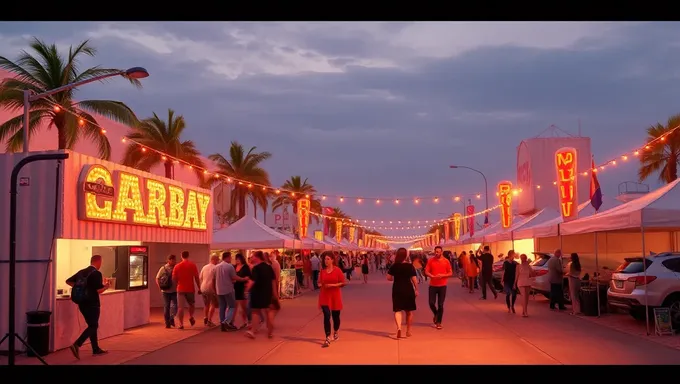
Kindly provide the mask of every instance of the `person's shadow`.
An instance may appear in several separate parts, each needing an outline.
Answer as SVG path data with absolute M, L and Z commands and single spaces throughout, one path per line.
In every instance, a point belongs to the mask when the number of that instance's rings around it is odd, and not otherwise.
M 281 338 L 287 341 L 297 341 L 306 342 L 318 345 L 322 345 L 323 344 L 323 340 L 319 340 L 318 338 L 311 338 L 295 336 L 282 336 Z
M 363 329 L 349 328 L 345 328 L 344 331 L 349 332 L 365 334 L 367 335 L 381 337 L 385 337 L 393 339 L 396 339 L 396 334 L 393 334 L 389 332 L 377 331 Z

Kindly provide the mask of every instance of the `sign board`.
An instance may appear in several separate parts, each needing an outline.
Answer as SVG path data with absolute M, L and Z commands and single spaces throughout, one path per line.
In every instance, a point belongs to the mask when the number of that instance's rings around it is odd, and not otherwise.
M 311 204 L 310 200 L 307 198 L 300 198 L 297 202 L 297 208 L 298 222 L 299 234 L 300 238 L 306 238 L 308 230 L 309 222 L 309 215 Z
M 280 277 L 280 298 L 287 299 L 295 297 L 295 290 L 297 282 L 296 274 L 295 269 L 282 269 Z
M 557 174 L 557 185 L 560 210 L 564 223 L 578 218 L 577 176 L 577 152 L 575 148 L 569 148 L 565 147 L 556 151 L 555 156 L 555 162 Z
M 498 192 L 501 218 L 501 222 L 502 228 L 507 229 L 512 225 L 512 183 L 509 181 L 503 181 L 498 184 Z
M 653 313 L 654 313 L 655 329 L 655 333 L 658 335 L 673 335 L 674 331 L 672 327 L 670 308 L 654 308 Z
M 195 190 L 187 189 L 150 178 L 143 178 L 137 175 L 122 171 L 111 171 L 103 165 L 92 164 L 84 166 L 80 174 L 78 195 L 79 201 L 78 214 L 79 220 L 109 222 L 124 224 L 165 227 L 189 230 L 207 231 L 207 211 L 212 196 Z
M 454 240 L 458 241 L 460 239 L 461 231 L 461 227 L 462 215 L 459 213 L 455 213 L 454 216 L 454 223 L 453 221 L 454 229 Z
M 20 177 L 19 180 L 19 186 L 22 187 L 30 186 L 30 177 Z

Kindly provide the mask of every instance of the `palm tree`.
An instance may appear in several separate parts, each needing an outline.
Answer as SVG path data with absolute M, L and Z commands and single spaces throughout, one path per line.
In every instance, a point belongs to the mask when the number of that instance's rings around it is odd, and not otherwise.
M 659 181 L 667 183 L 671 183 L 678 178 L 678 164 L 680 160 L 680 132 L 668 133 L 680 125 L 680 114 L 669 117 L 666 126 L 659 123 L 647 128 L 647 143 L 650 144 L 648 149 L 641 151 L 640 160 L 641 165 L 637 173 L 641 182 L 653 174 L 659 172 Z
M 0 55 L 0 68 L 12 72 L 16 77 L 4 79 L 0 84 L 0 107 L 15 112 L 23 108 L 23 91 L 27 89 L 38 94 L 69 84 L 95 78 L 104 75 L 122 72 L 117 69 L 109 69 L 96 66 L 79 72 L 80 59 L 84 56 L 95 57 L 96 51 L 86 40 L 76 46 L 70 46 L 67 58 L 59 52 L 55 44 L 49 45 L 34 37 L 30 45 L 33 54 L 23 51 L 14 62 Z M 91 113 L 98 114 L 126 125 L 132 126 L 137 123 L 137 118 L 131 109 L 122 102 L 107 100 L 85 100 L 77 102 L 73 98 L 77 88 L 73 88 L 33 102 L 30 110 L 29 135 L 34 135 L 41 125 L 47 123 L 48 128 L 56 127 L 58 136 L 58 149 L 72 149 L 79 139 L 84 137 L 94 142 L 98 147 L 99 156 L 105 159 L 110 159 L 111 147 L 107 138 L 102 132 L 97 121 Z M 19 115 L 4 122 L 0 127 L 0 141 L 7 141 L 7 151 L 18 151 L 23 145 L 23 116 Z M 142 84 L 136 79 L 127 77 L 128 82 L 140 89 Z
M 259 189 L 253 189 L 250 194 L 250 199 L 253 204 L 253 208 L 254 218 L 257 218 L 257 207 L 262 208 L 263 212 L 265 212 L 265 220 L 266 218 L 266 213 L 269 206 L 269 200 L 270 194 L 267 190 Z
M 310 212 L 321 213 L 322 207 L 321 201 L 313 197 L 317 192 L 312 184 L 308 184 L 306 177 L 303 181 L 300 176 L 292 176 L 291 178 L 283 183 L 280 188 L 295 194 L 286 193 L 279 195 L 272 203 L 272 210 L 287 206 L 292 206 L 293 213 L 297 214 L 297 201 L 308 194 L 310 197 Z M 318 224 L 319 219 L 316 215 L 312 215 L 312 219 Z
M 350 219 L 350 217 L 338 207 L 333 207 L 331 212 L 325 215 L 329 217 L 329 232 L 332 237 L 335 237 L 336 229 L 336 219 L 345 220 Z
M 174 179 L 174 171 L 175 159 L 191 164 L 200 182 L 204 182 L 203 171 L 206 167 L 192 140 L 181 140 L 181 136 L 186 127 L 185 121 L 182 115 L 176 115 L 172 109 L 168 109 L 167 121 L 163 121 L 155 112 L 152 117 L 142 120 L 125 136 L 133 141 L 126 149 L 123 159 L 123 164 L 147 172 L 156 165 L 163 164 L 166 178 Z
M 233 140 L 229 149 L 229 159 L 218 153 L 210 155 L 209 159 L 215 163 L 219 172 L 227 176 L 241 181 L 235 182 L 232 194 L 231 211 L 234 212 L 238 203 L 238 217 L 240 218 L 246 215 L 246 199 L 254 193 L 261 193 L 261 188 L 257 188 L 250 183 L 262 186 L 270 186 L 269 176 L 266 170 L 261 167 L 261 163 L 273 156 L 268 152 L 263 152 L 259 153 L 255 152 L 256 147 L 252 147 L 246 154 L 243 145 Z

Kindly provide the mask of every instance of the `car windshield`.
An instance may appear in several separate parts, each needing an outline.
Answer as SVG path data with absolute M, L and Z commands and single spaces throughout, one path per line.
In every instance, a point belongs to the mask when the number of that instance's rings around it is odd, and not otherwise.
M 538 258 L 530 263 L 531 266 L 537 267 L 544 266 L 550 258 L 546 256 L 536 255 L 534 255 Z
M 615 271 L 615 273 L 631 274 L 638 273 L 642 273 L 644 270 L 642 262 L 642 258 L 628 258 L 630 259 L 625 259 L 624 263 L 619 266 Z M 648 270 L 652 263 L 649 259 L 645 259 L 646 261 L 646 266 Z

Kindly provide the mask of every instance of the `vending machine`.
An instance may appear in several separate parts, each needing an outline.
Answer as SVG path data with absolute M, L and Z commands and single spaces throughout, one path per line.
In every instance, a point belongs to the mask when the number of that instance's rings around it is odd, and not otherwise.
M 123 290 L 139 290 L 148 288 L 148 246 L 119 246 L 116 250 L 116 264 L 117 268 L 113 276 L 116 278 L 115 288 Z

